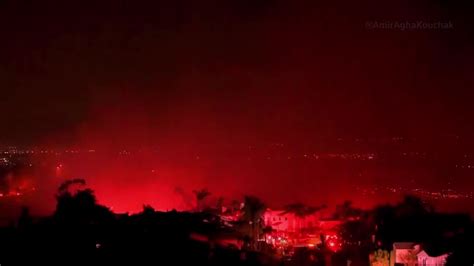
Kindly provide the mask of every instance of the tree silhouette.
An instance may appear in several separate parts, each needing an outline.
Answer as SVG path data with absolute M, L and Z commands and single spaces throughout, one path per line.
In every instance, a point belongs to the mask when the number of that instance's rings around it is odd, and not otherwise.
M 224 196 L 223 198 L 222 196 L 218 198 L 216 204 L 216 209 L 219 211 L 217 212 L 221 212 L 224 206 L 225 198 L 224 200 Z
M 253 245 L 254 249 L 256 248 L 256 244 L 262 230 L 263 226 L 263 220 L 262 218 L 267 206 L 258 198 L 254 196 L 244 196 L 244 206 L 242 210 L 242 219 L 245 223 L 247 228 L 249 228 L 248 236 L 249 236 Z
M 147 216 L 149 216 L 155 213 L 155 209 L 150 205 L 149 204 L 145 204 L 144 206 L 143 204 L 143 208 L 142 213 Z
M 205 199 L 209 197 L 212 194 L 205 188 L 198 190 L 193 190 L 194 195 L 195 193 L 196 205 L 196 209 L 197 211 L 201 211 L 204 209 L 204 205 Z
M 86 185 L 86 181 L 83 179 L 70 179 L 72 180 L 67 180 L 62 183 L 59 187 L 58 190 L 58 194 L 67 193 L 72 185 L 79 185 L 84 186 Z
M 362 210 L 354 207 L 353 206 L 352 202 L 348 200 L 345 200 L 342 205 L 338 205 L 337 204 L 335 213 L 333 215 L 335 219 L 344 220 L 351 219 L 349 218 L 359 217 L 363 212 Z
M 30 214 L 29 208 L 27 207 L 22 207 L 18 222 L 18 227 L 23 229 L 27 228 L 32 224 L 33 220 L 33 219 Z
M 434 208 L 430 205 L 424 202 L 419 198 L 415 196 L 411 195 L 406 195 L 403 200 L 402 202 L 397 205 L 396 206 L 396 210 L 397 216 L 421 216 L 426 214 L 434 212 Z
M 97 204 L 97 201 L 93 191 L 87 188 L 83 189 L 79 189 L 73 193 L 69 190 L 70 186 L 75 184 L 86 185 L 85 181 L 82 179 L 73 179 L 65 182 L 59 186 L 57 196 L 56 194 L 57 204 L 54 216 L 58 222 L 69 224 L 83 224 L 98 223 L 107 221 L 113 218 L 113 213 L 107 208 L 101 205 Z
M 425 203 L 419 198 L 410 195 L 404 197 L 404 199 L 399 203 L 395 205 L 385 205 L 376 207 L 372 212 L 371 219 L 372 226 L 376 229 L 376 238 L 384 248 L 391 248 L 391 244 L 396 241 L 403 241 L 406 239 L 410 239 L 413 241 L 421 241 L 425 239 L 434 237 L 435 233 L 439 229 L 435 229 L 435 224 L 430 222 L 434 214 L 434 210 L 433 207 Z

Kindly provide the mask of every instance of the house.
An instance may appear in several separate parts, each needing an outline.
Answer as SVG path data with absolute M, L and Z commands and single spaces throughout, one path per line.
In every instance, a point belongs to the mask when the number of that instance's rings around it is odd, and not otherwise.
M 322 231 L 335 231 L 335 228 L 340 225 L 341 221 L 337 220 L 326 220 L 322 219 L 320 212 L 309 215 L 303 217 L 299 217 L 293 213 L 280 210 L 275 210 L 267 209 L 264 215 L 264 222 L 265 226 L 271 226 L 274 230 L 279 231 L 283 231 L 289 233 L 299 233 L 313 229 L 319 232 Z
M 432 255 L 431 256 L 424 250 L 423 250 L 417 254 L 417 258 L 418 266 L 444 266 L 446 263 L 447 258 L 449 255 L 448 253 Z
M 265 226 L 269 226 L 273 228 L 273 230 L 280 231 L 286 231 L 284 232 L 294 231 L 294 227 L 296 219 L 295 215 L 294 214 L 283 212 L 285 211 L 273 210 L 267 209 L 265 213 L 264 214 L 264 222 Z
M 395 242 L 393 245 L 394 263 L 400 265 L 415 265 L 417 262 L 417 255 L 421 250 L 420 245 L 418 245 L 413 242 Z
M 338 236 L 338 228 L 341 223 L 339 220 L 326 220 L 321 218 L 322 214 L 318 212 L 309 215 L 301 216 L 295 215 L 294 213 L 282 210 L 275 210 L 267 209 L 264 215 L 264 225 L 272 228 L 272 232 L 266 235 L 266 243 L 279 247 L 283 246 L 304 247 L 314 247 L 322 243 L 324 238 L 324 240 L 329 249 L 336 250 L 340 248 L 342 244 Z
M 395 265 L 407 265 L 430 266 L 444 266 L 449 255 L 445 248 L 447 248 L 441 244 L 431 246 L 425 245 L 422 247 L 418 244 L 411 242 L 395 242 L 393 246 L 394 261 Z

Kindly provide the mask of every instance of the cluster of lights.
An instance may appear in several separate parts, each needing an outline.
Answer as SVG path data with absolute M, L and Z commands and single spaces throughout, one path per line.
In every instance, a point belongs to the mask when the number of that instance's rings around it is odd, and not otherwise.
M 20 192 L 10 191 L 12 192 L 5 193 L 7 194 L 3 193 L 0 193 L 0 197 L 16 197 L 24 195 Z
M 0 198 L 13 197 L 19 197 L 25 195 L 26 193 L 36 191 L 36 187 L 21 187 L 23 188 L 19 188 L 19 190 L 15 190 L 6 192 L 0 192 Z
M 291 241 L 286 236 L 282 235 L 277 235 L 273 236 L 271 235 L 267 235 L 266 240 L 267 243 L 270 244 L 279 249 L 289 246 L 289 245 Z
M 266 235 L 266 242 L 272 245 L 278 249 L 284 249 L 288 247 L 297 246 L 302 246 L 297 244 L 303 240 L 293 239 L 286 235 L 279 234 L 277 235 Z M 325 234 L 324 239 L 325 247 L 329 250 L 333 252 L 337 252 L 342 248 L 342 244 L 341 240 L 337 234 Z M 306 240 L 302 241 L 307 243 L 303 244 L 303 245 L 310 249 L 314 249 L 318 247 L 318 241 L 313 239 L 310 241 Z

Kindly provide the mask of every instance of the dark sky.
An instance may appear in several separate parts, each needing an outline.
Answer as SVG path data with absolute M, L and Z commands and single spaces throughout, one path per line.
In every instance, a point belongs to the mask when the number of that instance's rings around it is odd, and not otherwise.
M 474 119 L 472 104 L 474 93 L 473 43 L 474 30 L 471 4 L 458 1 L 353 1 L 342 2 L 322 1 L 244 0 L 222 1 L 52 1 L 0 0 L 0 143 L 33 144 L 48 142 L 69 145 L 73 143 L 145 144 L 166 142 L 213 143 L 249 143 L 265 141 L 295 142 L 343 136 L 429 136 L 451 134 L 470 136 Z M 453 27 L 449 29 L 367 29 L 366 23 L 374 21 L 451 22 Z

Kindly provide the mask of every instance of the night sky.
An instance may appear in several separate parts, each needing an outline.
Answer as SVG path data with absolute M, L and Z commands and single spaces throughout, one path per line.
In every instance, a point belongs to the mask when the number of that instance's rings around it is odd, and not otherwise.
M 352 3 L 326 3 L 267 0 L 213 1 L 145 1 L 138 3 L 127 1 L 2 1 L 0 5 L 0 85 L 2 96 L 0 100 L 1 140 L 3 144 L 39 144 L 53 138 L 56 145 L 69 145 L 81 139 L 97 142 L 107 141 L 133 145 L 159 144 L 172 138 L 181 142 L 244 143 L 281 141 L 287 143 L 338 137 L 418 136 L 423 138 L 451 134 L 470 136 L 474 119 L 472 110 L 473 84 L 473 29 L 472 6 L 459 1 L 392 1 L 388 3 L 377 1 L 359 1 Z M 365 24 L 372 21 L 421 21 L 430 22 L 452 22 L 453 28 L 428 30 L 368 29 Z

